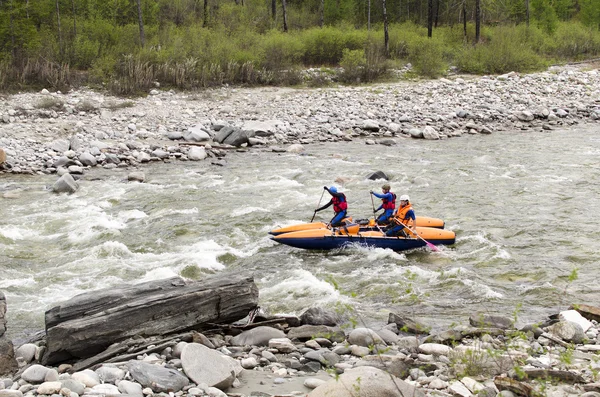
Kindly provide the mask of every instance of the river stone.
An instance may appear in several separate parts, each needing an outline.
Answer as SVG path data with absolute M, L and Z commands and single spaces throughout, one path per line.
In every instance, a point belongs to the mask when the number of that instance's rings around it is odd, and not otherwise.
M 423 138 L 423 131 L 422 131 L 419 129 L 415 128 L 411 128 L 408 132 L 411 137 L 417 139 Z
M 104 365 L 99 368 L 95 370 L 98 377 L 102 383 L 106 383 L 117 384 L 118 381 L 122 380 L 125 376 L 125 372 L 120 368 Z
M 5 152 L 4 149 L 0 148 L 0 165 L 6 162 L 7 157 Z
M 321 307 L 313 307 L 308 309 L 303 313 L 301 314 L 300 318 L 302 325 L 320 325 L 335 326 L 341 323 L 342 321 L 341 317 L 336 313 L 334 311 L 325 309 Z
M 97 161 L 95 157 L 90 153 L 88 152 L 84 152 L 79 156 L 79 160 L 83 165 L 88 166 L 95 166 L 97 165 Z
M 23 393 L 22 392 L 18 390 L 4 389 L 5 390 L 0 390 L 0 397 L 23 397 Z
M 277 349 L 278 352 L 283 353 L 291 353 L 297 351 L 297 349 L 294 345 L 289 338 L 271 338 L 268 343 L 269 348 L 273 349 Z
M 68 378 L 70 379 L 64 379 L 60 380 L 62 387 L 68 389 L 73 392 L 78 394 L 79 396 L 83 395 L 86 387 L 85 384 L 74 379 Z
M 194 161 L 198 161 L 206 159 L 207 155 L 207 153 L 204 147 L 192 147 L 188 152 L 187 157 L 188 155 L 188 159 Z
M 376 368 L 367 366 L 347 370 L 341 375 L 335 379 L 331 379 L 326 383 L 318 387 L 308 394 L 308 397 L 352 397 L 357 395 L 356 390 L 360 390 L 360 397 L 395 397 L 400 396 L 425 397 L 425 394 L 414 386 L 388 373 Z
M 213 138 L 215 142 L 222 143 L 225 141 L 234 130 L 234 128 L 229 126 L 225 126 L 227 127 L 224 127 L 215 134 L 214 138 Z
M 247 131 L 236 128 L 224 139 L 222 143 L 228 145 L 238 147 L 246 143 L 248 143 L 249 135 Z
M 133 379 L 144 387 L 150 388 L 155 392 L 159 393 L 164 392 L 177 392 L 179 391 L 189 384 L 189 379 L 176 370 L 167 368 L 157 365 L 134 360 L 130 360 L 127 365 L 129 371 Z
M 215 350 L 210 349 L 203 345 L 195 343 L 189 343 L 184 348 L 181 355 L 182 366 L 183 370 L 188 377 L 197 384 L 204 383 L 211 387 L 216 387 L 222 390 L 229 388 L 233 383 L 235 379 L 235 373 L 232 365 L 228 360 Z
M 415 321 L 410 318 L 398 315 L 394 313 L 390 313 L 388 319 L 388 323 L 393 323 L 397 324 L 399 331 L 417 334 L 428 334 L 429 327 L 423 324 L 419 323 Z
M 487 328 L 493 328 L 508 329 L 513 328 L 514 322 L 513 320 L 507 317 L 501 316 L 489 315 L 485 313 L 481 312 L 473 313 L 469 318 L 469 322 L 472 326 L 476 327 Z
M 49 368 L 43 366 L 38 364 L 34 364 L 29 367 L 22 373 L 21 378 L 29 383 L 38 384 L 43 382 L 45 378 L 46 374 L 49 370 Z
M 142 391 L 142 387 L 140 384 L 126 380 L 122 380 L 118 382 L 117 386 L 120 392 L 124 394 L 128 395 L 132 397 L 143 397 L 144 395 Z
M 306 380 L 305 378 L 303 385 L 308 388 L 310 389 L 314 389 L 326 383 L 326 381 L 321 379 L 315 378 L 307 378 Z
M 587 332 L 593 325 L 590 321 L 583 317 L 578 311 L 574 310 L 567 310 L 559 313 L 559 318 L 562 320 L 569 321 L 577 324 L 581 326 L 583 332 Z
M 21 357 L 26 363 L 30 363 L 34 358 L 37 350 L 37 346 L 35 344 L 31 343 L 27 343 L 22 345 L 15 350 L 15 357 Z
M 303 357 L 309 360 L 316 361 L 325 366 L 333 366 L 341 361 L 339 355 L 326 349 L 322 349 L 317 351 L 308 351 Z
M 323 325 L 301 325 L 303 326 L 291 328 L 288 332 L 288 338 L 303 341 L 317 337 L 323 337 L 332 340 L 341 342 L 345 340 L 345 334 L 339 328 L 335 327 L 331 327 Z
M 266 137 L 273 136 L 277 128 L 278 120 L 269 120 L 267 121 L 246 121 L 242 126 L 243 130 L 251 132 L 251 136 Z
M 95 395 L 102 395 L 109 396 L 114 395 L 121 394 L 117 386 L 116 386 L 112 384 L 100 384 L 91 388 L 90 393 L 90 394 Z
M 135 171 L 137 172 L 131 172 L 128 176 L 128 181 L 140 182 L 141 183 L 145 181 L 145 177 L 144 173 L 140 171 Z
M 385 172 L 381 171 L 376 171 L 366 177 L 366 179 L 371 180 L 376 180 L 380 179 L 389 180 L 389 178 Z
M 70 142 L 67 140 L 56 140 L 50 144 L 50 148 L 56 152 L 62 154 L 70 149 Z
M 370 329 L 366 328 L 356 328 L 349 333 L 348 339 L 348 343 L 352 344 L 365 347 L 369 347 L 376 344 L 380 344 L 385 345 L 385 343 L 377 333 Z
M 189 142 L 203 142 L 208 141 L 212 138 L 206 129 L 200 123 L 194 126 L 189 128 L 183 135 L 183 139 Z M 168 137 L 171 139 L 173 138 Z
M 286 336 L 284 332 L 280 330 L 270 327 L 264 326 L 261 326 L 245 331 L 231 339 L 231 344 L 235 346 L 267 346 L 270 339 L 277 338 L 285 338 Z
M 427 126 L 423 129 L 422 134 L 424 139 L 429 140 L 436 140 L 440 139 L 440 137 L 438 133 L 434 128 L 430 126 Z
M 61 390 L 62 386 L 61 382 L 56 381 L 54 382 L 45 382 L 39 385 L 37 389 L 37 393 L 41 395 L 50 395 L 58 393 Z
M 564 340 L 564 341 L 579 344 L 584 340 L 585 336 L 582 327 L 578 324 L 573 322 L 567 321 L 560 321 L 548 327 L 548 332 Z
M 71 378 L 82 383 L 87 387 L 93 387 L 100 383 L 100 379 L 98 375 L 93 371 L 88 369 L 82 371 L 76 372 L 71 375 Z
M 52 186 L 52 190 L 56 193 L 73 193 L 77 191 L 79 187 L 78 183 L 77 183 L 69 173 L 62 175 Z

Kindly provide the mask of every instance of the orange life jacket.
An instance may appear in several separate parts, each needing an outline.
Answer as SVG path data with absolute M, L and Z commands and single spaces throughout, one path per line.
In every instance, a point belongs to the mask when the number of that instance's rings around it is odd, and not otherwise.
M 405 222 L 406 220 L 405 218 L 408 211 L 412 209 L 412 206 L 409 202 L 409 204 L 403 207 L 399 208 L 396 214 L 393 219 L 396 223 L 407 225 Z

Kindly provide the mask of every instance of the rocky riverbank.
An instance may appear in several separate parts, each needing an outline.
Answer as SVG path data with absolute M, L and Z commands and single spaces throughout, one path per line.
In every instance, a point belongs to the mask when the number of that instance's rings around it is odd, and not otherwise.
M 76 189 L 75 181 L 87 168 L 100 166 L 105 168 L 132 167 L 151 161 L 201 161 L 207 159 L 222 166 L 227 150 L 301 151 L 304 144 L 327 141 L 363 140 L 367 144 L 397 145 L 405 138 L 426 139 L 442 139 L 459 137 L 464 134 L 488 134 L 500 131 L 543 129 L 547 130 L 579 123 L 600 122 L 600 73 L 595 64 L 552 68 L 542 73 L 523 75 L 512 73 L 500 76 L 457 76 L 431 81 L 408 81 L 364 87 L 339 87 L 318 89 L 264 88 L 251 89 L 226 87 L 195 93 L 181 93 L 155 88 L 144 98 L 129 99 L 117 98 L 86 90 L 63 93 L 46 91 L 5 96 L 0 104 L 0 172 L 17 174 L 52 173 L 73 175 L 59 191 Z M 143 174 L 137 173 L 131 179 L 143 180 Z
M 52 366 L 40 364 L 48 349 L 45 338 L 17 346 L 13 355 L 3 349 L 0 359 L 1 369 L 11 375 L 0 378 L 0 397 L 62 396 L 66 397 L 127 395 L 136 397 L 267 396 L 293 397 L 360 396 L 487 396 L 491 397 L 534 396 L 600 396 L 599 371 L 600 367 L 599 308 L 579 304 L 575 310 L 566 310 L 550 318 L 516 329 L 514 319 L 480 313 L 471 314 L 469 324 L 459 325 L 442 332 L 429 334 L 428 326 L 403 315 L 390 313 L 388 323 L 376 328 L 364 328 L 350 310 L 342 315 L 320 308 L 307 309 L 301 316 L 266 316 L 257 309 L 234 325 L 212 326 L 213 330 L 147 337 L 140 335 L 113 343 L 106 351 L 91 358 Z

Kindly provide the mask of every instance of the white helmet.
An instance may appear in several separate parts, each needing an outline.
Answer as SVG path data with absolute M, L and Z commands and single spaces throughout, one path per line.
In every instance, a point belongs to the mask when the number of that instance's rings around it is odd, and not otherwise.
M 401 195 L 399 199 L 401 201 L 410 201 L 409 196 L 405 194 L 406 195 Z

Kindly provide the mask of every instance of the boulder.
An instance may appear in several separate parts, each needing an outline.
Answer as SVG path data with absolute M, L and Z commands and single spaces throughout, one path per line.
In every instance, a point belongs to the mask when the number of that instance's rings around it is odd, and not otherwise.
M 399 331 L 404 332 L 416 334 L 429 334 L 429 327 L 423 324 L 419 323 L 415 321 L 410 318 L 398 315 L 394 313 L 389 313 L 388 323 L 393 323 L 397 324 Z
M 188 155 L 188 159 L 194 161 L 198 161 L 206 159 L 207 155 L 207 153 L 204 147 L 192 147 L 188 152 L 187 157 Z
M 189 379 L 176 370 L 167 368 L 157 365 L 135 360 L 130 360 L 127 365 L 127 367 L 133 379 L 144 387 L 150 388 L 157 393 L 161 393 L 178 392 L 189 384 Z
M 396 397 L 401 396 L 424 397 L 425 393 L 414 386 L 382 370 L 368 366 L 363 366 L 347 370 L 341 375 L 318 387 L 308 394 L 308 397 L 353 397 L 359 395 L 362 397 Z
M 357 345 L 365 347 L 369 347 L 373 345 L 380 344 L 385 345 L 385 343 L 377 333 L 370 329 L 366 328 L 356 328 L 349 333 L 348 339 L 348 343 Z
M 380 179 L 389 180 L 389 178 L 384 171 L 376 171 L 367 176 L 366 179 L 372 180 L 376 180 Z
M 235 346 L 267 346 L 270 339 L 279 338 L 285 338 L 286 336 L 284 332 L 280 330 L 270 327 L 264 326 L 261 326 L 245 331 L 231 339 L 231 344 Z
M 249 135 L 247 131 L 239 129 L 235 129 L 221 142 L 224 144 L 233 146 L 238 147 L 244 144 L 248 143 Z
M 197 384 L 206 384 L 210 387 L 215 387 L 222 390 L 229 388 L 233 383 L 235 379 L 235 371 L 229 360 L 216 351 L 198 343 L 188 343 L 183 349 L 181 357 L 182 367 L 186 375 Z
M 179 277 L 93 291 L 78 295 L 52 308 L 45 313 L 47 348 L 42 360 L 44 364 L 58 363 L 69 359 L 90 357 L 103 351 L 112 344 L 139 334 L 147 336 L 169 334 L 199 327 L 208 323 L 230 323 L 245 317 L 252 310 L 256 308 L 258 300 L 258 290 L 252 277 L 243 275 L 222 274 L 197 281 L 185 280 Z
M 233 127 L 225 126 L 218 131 L 213 138 L 215 142 L 222 143 L 223 143 L 228 136 L 235 130 Z
M 332 327 L 321 325 L 301 325 L 303 326 L 291 328 L 288 332 L 288 338 L 293 339 L 297 339 L 301 341 L 308 340 L 314 338 L 326 338 L 329 340 L 337 342 L 342 342 L 345 340 L 345 336 L 344 332 L 340 329 L 336 327 Z
M 95 166 L 97 165 L 97 161 L 96 159 L 93 155 L 88 152 L 84 152 L 79 156 L 79 160 L 83 165 L 88 166 Z
M 242 125 L 242 129 L 249 132 L 251 137 L 255 136 L 262 137 L 268 137 L 273 136 L 276 130 L 277 130 L 277 126 L 280 122 L 276 120 L 270 120 L 268 121 L 247 121 Z
M 66 173 L 57 180 L 52 187 L 52 190 L 56 193 L 73 193 L 77 191 L 79 187 L 78 183 L 74 180 L 71 174 Z
M 301 314 L 300 318 L 302 325 L 320 325 L 335 326 L 341 323 L 342 321 L 341 317 L 337 313 L 332 310 L 328 310 L 320 307 L 313 307 L 308 309 L 303 313 Z
M 513 328 L 514 324 L 513 320 L 507 317 L 491 315 L 482 312 L 478 312 L 473 314 L 469 317 L 469 321 L 471 325 L 475 327 L 488 328 L 493 328 L 508 329 Z

